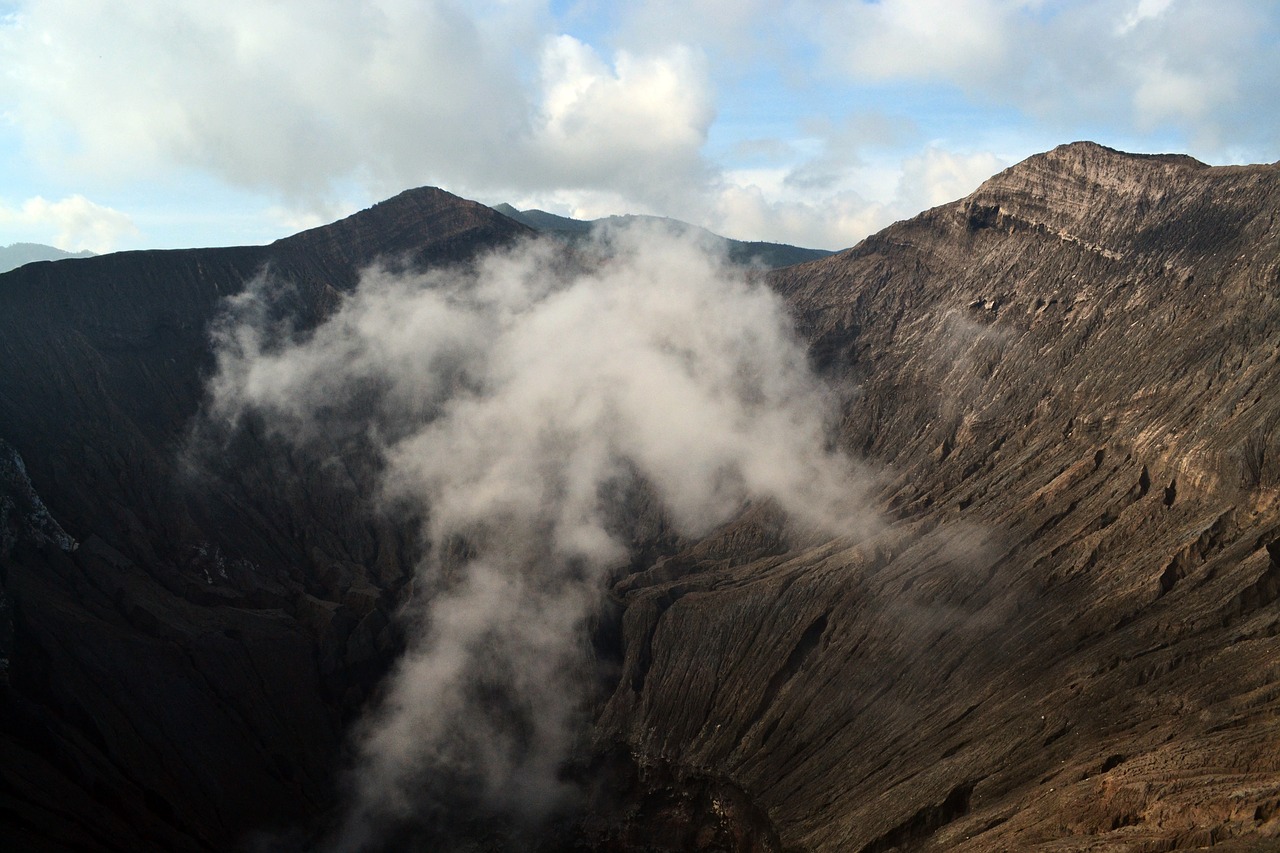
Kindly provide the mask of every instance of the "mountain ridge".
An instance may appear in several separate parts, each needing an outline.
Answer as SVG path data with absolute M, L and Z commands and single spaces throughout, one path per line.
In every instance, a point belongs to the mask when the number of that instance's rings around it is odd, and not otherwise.
M 503 203 L 492 208 L 499 212 L 538 231 L 560 236 L 571 241 L 583 239 L 595 229 L 624 226 L 636 223 L 643 223 L 684 235 L 691 235 L 704 244 L 712 251 L 723 252 L 732 263 L 750 267 L 761 266 L 770 270 L 805 262 L 832 255 L 833 251 L 807 248 L 764 241 L 742 241 L 724 237 L 695 225 L 667 217 L 640 215 L 618 215 L 589 220 L 580 220 L 535 209 L 521 211 L 509 204 Z

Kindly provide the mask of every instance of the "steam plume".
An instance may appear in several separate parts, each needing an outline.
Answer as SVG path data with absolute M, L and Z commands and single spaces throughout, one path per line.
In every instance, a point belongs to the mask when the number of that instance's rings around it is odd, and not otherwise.
M 355 801 L 337 849 L 361 849 L 376 841 L 381 824 L 431 813 L 447 795 L 511 817 L 537 820 L 572 793 L 556 776 L 580 731 L 586 651 L 583 628 L 598 600 L 604 575 L 626 559 L 615 498 L 619 486 L 643 482 L 680 533 L 693 536 L 729 519 L 751 498 L 769 498 L 798 523 L 836 533 L 861 523 L 864 505 L 853 463 L 828 448 L 829 400 L 808 367 L 778 298 L 691 241 L 656 230 L 634 228 L 602 235 L 599 262 L 572 265 L 547 244 L 532 243 L 484 258 L 470 269 L 406 277 L 373 270 L 328 320 L 305 337 L 271 331 L 267 281 L 235 300 L 218 335 L 219 371 L 211 386 L 211 411 L 230 422 L 253 410 L 282 435 L 301 441 L 333 431 L 360 434 L 382 457 L 381 497 L 419 508 L 430 555 L 418 568 L 414 640 L 392 678 L 384 704 L 361 728 Z

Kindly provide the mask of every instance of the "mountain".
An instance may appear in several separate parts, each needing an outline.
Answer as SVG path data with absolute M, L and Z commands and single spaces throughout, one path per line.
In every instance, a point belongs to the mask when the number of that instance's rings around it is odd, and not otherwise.
M 481 206 L 433 189 L 410 191 L 340 222 L 259 247 L 133 252 L 22 267 L 0 280 L 0 512 L 0 656 L 0 846 L 13 850 L 232 850 L 252 831 L 295 824 L 332 806 L 343 726 L 394 656 L 398 639 L 391 614 L 411 563 L 398 558 L 410 535 L 370 524 L 320 471 L 292 466 L 269 451 L 270 438 L 251 433 L 196 477 L 184 456 L 212 362 L 209 325 L 227 300 L 269 269 L 302 324 L 318 316 L 376 260 L 415 270 L 456 263 L 529 234 L 527 229 Z
M 896 522 L 871 541 L 766 557 L 727 569 L 721 561 L 685 558 L 679 576 L 627 590 L 627 673 L 644 674 L 612 697 L 603 725 L 635 755 L 671 757 L 665 773 L 742 792 L 787 850 L 1001 850 L 1274 849 L 1280 832 L 1280 672 L 1273 666 L 1280 649 L 1280 374 L 1274 367 L 1280 348 L 1280 166 L 1210 168 L 1187 157 L 1135 156 L 1080 142 L 1034 157 L 990 179 L 969 197 L 899 223 L 834 257 L 775 273 L 772 284 L 786 297 L 825 372 L 859 386 L 845 413 L 842 441 L 883 466 L 883 499 Z
M 815 367 L 843 391 L 839 443 L 875 470 L 881 525 L 862 538 L 792 539 L 766 507 L 755 507 L 696 543 L 671 536 L 638 557 L 608 590 L 617 617 L 592 638 L 610 686 L 593 719 L 592 748 L 573 769 L 594 797 L 583 821 L 549 832 L 543 849 L 833 851 L 1274 849 L 1280 830 L 1280 335 L 1280 166 L 1209 167 L 1183 156 L 1140 156 L 1079 142 L 1031 158 L 993 177 L 968 197 L 901 222 L 841 253 L 770 273 L 767 280 L 791 309 Z M 0 276 L 0 752 L 0 839 L 8 850 L 234 850 L 257 832 L 326 826 L 339 799 L 344 735 L 405 644 L 396 617 L 422 546 L 410 526 L 367 511 L 370 478 L 359 448 L 332 434 L 318 455 L 299 453 L 252 421 L 192 467 L 186 453 L 214 364 L 209 331 L 223 306 L 269 270 L 284 314 L 305 330 L 327 315 L 373 261 L 413 270 L 466 262 L 532 233 L 512 218 L 437 190 L 413 190 L 343 221 L 257 248 L 125 253 L 23 268 Z
M 8 246 L 0 247 L 0 273 L 6 272 L 29 263 L 40 261 L 51 261 L 69 258 L 79 258 L 92 257 L 94 253 L 86 251 L 72 253 L 53 247 L 39 244 L 27 243 L 16 243 Z
M 767 269 L 776 269 L 830 256 L 833 252 L 768 242 L 731 240 L 685 222 L 663 217 L 635 215 L 613 216 L 592 220 L 580 220 L 533 209 L 521 211 L 509 204 L 502 203 L 493 208 L 500 213 L 540 232 L 553 234 L 571 242 L 585 238 L 593 229 L 638 223 L 669 230 L 675 233 L 693 235 L 714 251 L 722 251 L 734 263 L 746 266 L 761 266 Z

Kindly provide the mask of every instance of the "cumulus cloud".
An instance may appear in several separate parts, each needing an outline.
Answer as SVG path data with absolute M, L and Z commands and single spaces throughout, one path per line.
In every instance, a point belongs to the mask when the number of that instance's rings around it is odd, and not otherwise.
M 629 522 L 617 495 L 643 487 L 661 504 L 675 530 L 694 536 L 732 518 L 751 500 L 770 500 L 802 529 L 838 534 L 863 532 L 871 522 L 857 465 L 830 447 L 829 393 L 812 375 L 778 298 L 697 245 L 663 230 L 640 228 L 608 232 L 585 263 L 570 264 L 550 246 L 535 243 L 482 260 L 474 271 L 406 277 L 371 271 L 327 322 L 300 336 L 273 326 L 269 278 L 231 302 L 217 337 L 219 368 L 210 390 L 210 415 L 233 424 L 250 411 L 289 441 L 358 433 L 380 450 L 383 499 L 420 508 L 431 555 L 417 571 L 417 637 L 393 677 L 384 704 L 362 729 L 354 805 L 335 850 L 363 849 L 388 821 L 427 820 L 448 801 L 532 821 L 563 802 L 570 793 L 557 774 L 580 734 L 589 662 L 583 633 L 609 572 L 626 563 Z
M 762 55 L 780 59 L 787 49 L 778 39 L 780 24 L 785 24 L 787 18 L 786 3 L 781 0 L 640 0 L 621 5 L 620 39 L 625 43 L 652 49 L 675 42 L 700 45 L 722 65 L 737 70 L 743 63 L 756 63 Z
M 863 159 L 867 149 L 854 143 L 842 161 L 826 148 L 816 157 L 794 166 L 732 171 L 716 194 L 714 211 L 710 216 L 727 236 L 748 239 L 757 234 L 771 235 L 770 239 L 832 249 L 844 248 L 897 220 L 908 218 L 928 208 L 964 197 L 1009 163 L 988 151 L 953 151 L 934 144 L 902 159 L 877 151 Z
M 1003 65 L 1011 45 L 1009 35 L 1018 10 L 1031 4 L 1006 0 L 883 0 L 877 3 L 852 2 L 817 4 L 818 38 L 826 47 L 830 64 L 848 73 L 880 79 L 889 78 L 926 79 L 936 77 L 965 80 L 986 77 L 990 67 Z
M 943 83 L 990 105 L 1021 110 L 1054 127 L 1107 127 L 1119 134 L 1170 128 L 1213 153 L 1226 138 L 1247 139 L 1257 144 L 1276 135 L 1280 117 L 1273 109 L 1241 109 L 1249 98 L 1271 92 L 1280 72 L 1280 56 L 1266 46 L 1274 43 L 1279 24 L 1273 11 L 1243 0 L 1085 0 L 1061 5 L 1040 0 L 882 0 L 876 3 L 815 1 L 802 5 L 831 72 L 860 81 Z
M 1117 27 L 1116 34 L 1122 36 L 1126 35 L 1143 22 L 1158 18 L 1166 12 L 1175 0 L 1138 0 L 1137 4 L 1132 8 Z
M 894 219 L 890 206 L 880 201 L 866 198 L 855 190 L 842 188 L 822 193 L 797 192 L 786 187 L 787 169 L 733 173 L 716 196 L 714 218 L 725 235 L 739 239 L 756 239 L 756 235 L 769 235 L 770 240 L 830 249 L 848 248 L 859 238 L 883 227 Z M 842 184 L 850 184 L 847 174 Z
M 121 238 L 137 234 L 138 230 L 129 216 L 119 211 L 95 203 L 78 194 L 52 202 L 38 196 L 27 200 L 17 207 L 0 206 L 0 226 L 15 232 L 31 235 L 31 239 L 51 244 L 68 251 L 88 250 L 99 253 L 112 251 Z
M 638 55 L 620 50 L 611 69 L 590 46 L 567 35 L 549 40 L 542 53 L 542 95 L 534 139 L 541 179 L 561 188 L 618 188 L 631 198 L 658 205 L 679 204 L 679 197 L 687 194 L 690 180 L 703 187 L 706 168 L 699 154 L 714 112 L 700 57 L 687 47 L 675 46 L 656 54 Z
M 622 189 L 632 198 L 660 202 L 676 185 L 702 182 L 700 151 L 712 115 L 707 82 L 696 51 L 671 44 L 647 53 L 620 51 L 610 59 L 572 37 L 548 35 L 539 2 L 456 3 L 451 0 L 350 2 L 287 0 L 266 5 L 248 0 L 212 4 L 188 0 L 141 0 L 123 7 L 72 0 L 29 1 L 0 32 L 0 50 L 7 59 L 0 97 L 29 146 L 49 164 L 87 176 L 138 178 L 170 164 L 207 171 L 239 186 L 274 191 L 291 202 L 324 200 L 339 182 L 358 180 L 380 194 L 431 182 L 471 195 L 566 186 Z
M 0 47 L 11 61 L 0 90 L 9 117 L 50 169 L 87 179 L 134 179 L 173 165 L 205 171 L 233 184 L 277 194 L 281 222 L 314 224 L 333 215 L 335 187 L 361 186 L 378 196 L 412 185 L 439 184 L 466 195 L 562 211 L 589 218 L 622 212 L 678 216 L 736 237 L 840 248 L 886 223 L 889 200 L 863 184 L 863 148 L 903 143 L 911 123 L 876 110 L 801 130 L 816 145 L 783 145 L 797 154 L 781 183 L 755 181 L 711 163 L 704 150 L 717 110 L 709 56 L 754 57 L 790 16 L 771 1 L 728 7 L 716 0 L 683 5 L 679 26 L 657 26 L 673 11 L 665 0 L 630 7 L 619 26 L 623 41 L 610 53 L 580 38 L 558 33 L 538 2 L 494 3 L 478 9 L 443 0 L 409 4 L 388 0 L 365 4 L 288 0 L 265 7 L 243 0 L 222 4 L 144 0 L 122 9 L 46 0 L 26 4 L 0 31 Z M 721 23 L 715 43 L 696 42 L 689 21 Z
M 98 181 L 150 178 L 189 169 L 270 197 L 263 202 L 311 218 L 338 205 L 346 210 L 415 185 L 437 184 L 469 197 L 592 216 L 642 212 L 678 217 L 717 231 L 782 223 L 788 231 L 735 231 L 728 236 L 842 248 L 901 214 L 896 183 L 928 149 L 996 151 L 1007 161 L 1080 137 L 1138 150 L 1185 150 L 1211 162 L 1273 158 L 1280 125 L 1274 81 L 1280 78 L 1280 16 L 1269 5 L 1243 0 L 795 0 L 686 0 L 643 0 L 618 9 L 607 4 L 548 4 L 543 0 L 378 0 L 357 4 L 335 0 L 226 1 L 138 0 L 123 6 L 77 0 L 18 0 L 0 22 L 0 114 L 33 159 L 80 191 Z M 741 174 L 764 165 L 785 171 L 779 189 Z M 856 117 L 817 128 L 811 119 L 838 106 Z M 884 139 L 869 139 L 858 123 L 878 114 Z M 867 151 L 876 148 L 894 151 L 892 165 Z M 769 194 L 764 204 L 747 204 L 758 190 Z M 756 162 L 767 148 L 775 162 Z
M 968 195 L 984 181 L 1009 164 L 991 152 L 976 152 L 960 153 L 948 151 L 936 146 L 929 146 L 919 154 L 906 159 L 895 198 L 895 208 L 905 216 L 910 211 L 922 210 L 946 203 Z
M 850 172 L 865 164 L 864 155 L 868 148 L 884 150 L 910 140 L 918 134 L 914 124 L 904 117 L 891 115 L 876 111 L 852 113 L 839 122 L 822 117 L 809 120 L 805 129 L 807 138 L 817 149 L 816 153 L 803 161 L 789 172 L 785 180 L 787 185 L 798 190 L 826 190 L 846 179 Z
M 403 170 L 418 157 L 444 156 L 463 161 L 479 142 L 511 132 L 519 118 L 509 106 L 520 93 L 494 35 L 447 2 L 354 4 L 283 2 L 266 5 L 239 0 L 218 4 L 146 1 L 120 6 L 47 0 L 26 5 L 3 35 L 9 71 L 8 101 L 31 142 L 87 172 L 137 176 L 167 161 L 206 169 L 240 185 L 277 188 L 293 196 L 320 191 L 326 182 L 364 169 L 377 178 Z

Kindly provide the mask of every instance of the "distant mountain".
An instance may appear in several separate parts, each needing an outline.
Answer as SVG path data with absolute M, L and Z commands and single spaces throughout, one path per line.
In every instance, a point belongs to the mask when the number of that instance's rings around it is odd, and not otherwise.
M 6 272 L 32 262 L 60 260 L 70 258 L 85 258 L 94 256 L 93 252 L 85 251 L 73 253 L 42 244 L 28 243 L 16 243 L 0 248 L 0 273 Z
M 569 240 L 582 239 L 598 226 L 620 225 L 636 222 L 652 223 L 678 232 L 689 233 L 716 246 L 724 246 L 729 260 L 742 265 L 760 265 L 770 269 L 777 269 L 827 257 L 835 253 L 827 250 L 805 248 L 784 244 L 755 241 L 740 241 L 726 238 L 691 224 L 670 218 L 638 215 L 613 216 L 592 220 L 581 220 L 549 213 L 538 209 L 520 210 L 504 202 L 492 208 L 500 213 L 538 231 L 557 235 Z

